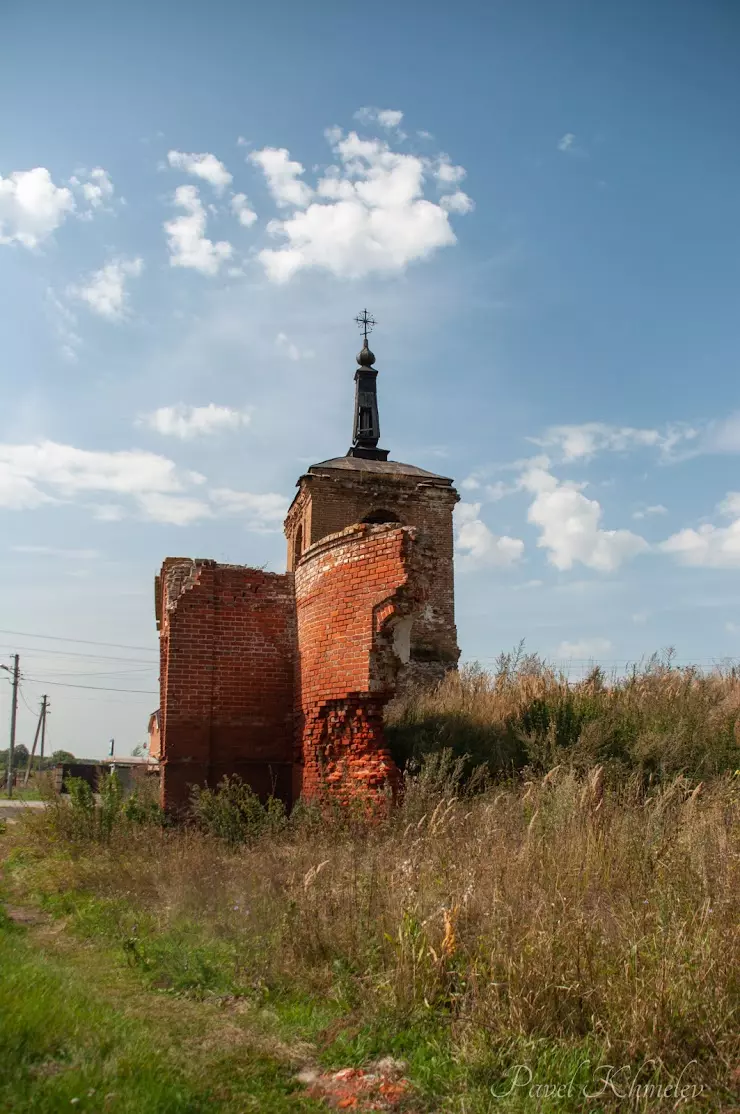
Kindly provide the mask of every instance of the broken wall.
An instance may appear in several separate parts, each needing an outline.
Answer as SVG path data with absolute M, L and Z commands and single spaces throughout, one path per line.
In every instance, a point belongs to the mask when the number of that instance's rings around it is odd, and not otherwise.
M 411 627 L 428 598 L 434 559 L 414 528 L 388 524 L 352 526 L 317 542 L 304 555 L 294 570 L 299 661 L 297 698 L 300 712 L 295 759 L 304 798 L 312 798 L 325 786 L 343 800 L 358 796 L 370 800 L 397 786 L 399 774 L 387 748 L 383 732 L 383 708 L 394 692 L 398 672 L 409 659 Z
M 213 561 L 168 557 L 157 580 L 157 614 L 160 631 L 160 722 L 162 761 L 162 804 L 168 809 L 179 809 L 188 802 L 190 784 L 214 785 L 226 774 L 237 774 L 265 799 L 271 792 L 290 803 L 294 732 L 294 702 L 296 651 L 295 612 L 292 577 L 234 565 L 220 565 Z

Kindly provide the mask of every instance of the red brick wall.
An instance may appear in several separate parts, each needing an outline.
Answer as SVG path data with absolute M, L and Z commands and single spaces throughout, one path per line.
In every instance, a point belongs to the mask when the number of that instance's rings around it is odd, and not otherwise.
M 192 783 L 215 785 L 224 774 L 238 774 L 264 797 L 271 791 L 290 800 L 292 755 L 294 734 L 295 616 L 292 576 L 273 574 L 242 566 L 220 565 L 212 561 L 168 558 L 158 581 L 160 628 L 160 720 L 162 755 L 162 802 L 167 809 L 179 808 L 187 801 Z
M 377 797 L 397 783 L 398 773 L 385 744 L 382 727 L 382 709 L 393 693 L 413 614 L 418 613 L 428 595 L 432 558 L 410 527 L 357 525 L 325 538 L 311 547 L 295 569 L 295 583 L 299 664 L 299 693 L 300 717 L 296 763 L 301 768 L 303 796 L 311 799 L 325 786 L 343 799 L 353 796 Z
M 453 529 L 453 509 L 459 497 L 455 489 L 448 485 L 421 481 L 417 476 L 402 474 L 380 474 L 315 466 L 318 470 L 301 477 L 299 492 L 286 518 L 285 529 L 288 542 L 288 569 L 295 568 L 295 537 L 300 527 L 304 550 L 321 539 L 362 521 L 368 514 L 381 508 L 395 513 L 401 524 L 418 528 L 420 538 L 434 549 L 435 559 L 430 575 L 430 587 L 427 605 L 413 623 L 411 663 L 402 673 L 407 681 L 428 678 L 435 681 L 457 663 L 459 655 L 454 612 Z

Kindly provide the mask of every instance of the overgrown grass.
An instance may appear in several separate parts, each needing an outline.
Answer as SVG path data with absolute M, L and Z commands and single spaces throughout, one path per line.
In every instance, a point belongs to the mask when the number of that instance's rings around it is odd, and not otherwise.
M 647 784 L 642 771 L 611 781 L 599 767 L 581 772 L 575 763 L 471 793 L 464 783 L 465 762 L 447 753 L 428 759 L 420 771 L 408 774 L 400 807 L 372 824 L 356 816 L 334 819 L 303 809 L 277 823 L 252 823 L 247 844 L 235 845 L 231 826 L 219 838 L 193 827 L 175 830 L 125 817 L 122 808 L 102 839 L 100 824 L 72 829 L 68 805 L 26 818 L 7 835 L 6 877 L 15 893 L 34 897 L 83 938 L 114 949 L 145 986 L 205 1003 L 236 998 L 281 1040 L 311 1042 L 311 1056 L 337 1068 L 386 1053 L 406 1058 L 421 1108 L 447 1111 L 624 1109 L 614 1088 L 589 1101 L 582 1090 L 598 1091 L 599 1064 L 620 1069 L 620 1079 L 663 1088 L 677 1078 L 701 1090 L 684 1109 L 729 1109 L 740 1048 L 737 1024 L 740 904 L 739 779 L 723 774 L 700 784 L 681 775 Z
M 522 645 L 513 653 L 500 655 L 495 673 L 490 674 L 475 666 L 451 673 L 436 689 L 409 692 L 393 701 L 387 711 L 387 735 L 398 765 L 447 748 L 458 756 L 467 755 L 468 769 L 484 763 L 496 776 L 527 768 L 540 775 L 562 762 L 581 772 L 603 763 L 609 777 L 621 778 L 633 771 L 646 780 L 671 779 L 680 774 L 699 780 L 737 769 L 739 761 L 740 670 L 719 668 L 706 675 L 693 667 L 673 668 L 669 652 L 662 658 L 654 656 L 641 668 L 632 670 L 626 677 L 608 679 L 598 666 L 580 683 L 571 684 L 535 655 L 524 655 Z

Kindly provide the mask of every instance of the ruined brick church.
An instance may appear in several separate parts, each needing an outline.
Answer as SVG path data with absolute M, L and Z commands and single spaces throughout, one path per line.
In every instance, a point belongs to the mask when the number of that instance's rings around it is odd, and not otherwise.
M 160 641 L 160 732 L 162 804 L 172 810 L 186 804 L 192 784 L 216 784 L 225 775 L 237 774 L 263 798 L 272 793 L 289 803 L 328 790 L 343 799 L 358 795 L 372 798 L 394 787 L 399 775 L 383 737 L 383 710 L 400 685 L 443 676 L 459 659 L 454 614 L 452 510 L 459 497 L 449 478 L 388 459 L 388 450 L 381 449 L 374 356 L 368 346 L 369 316 L 363 311 L 364 345 L 357 357 L 353 441 L 347 454 L 314 464 L 297 480 L 298 491 L 286 515 L 287 571 L 281 574 L 204 559 L 167 557 L 155 582 L 156 618 Z

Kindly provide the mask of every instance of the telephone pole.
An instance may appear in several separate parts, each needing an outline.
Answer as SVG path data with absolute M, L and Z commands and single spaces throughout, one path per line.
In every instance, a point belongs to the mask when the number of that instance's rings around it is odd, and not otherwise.
M 42 719 L 41 734 L 40 759 L 43 760 L 44 754 L 46 727 L 46 721 L 49 708 L 47 695 L 42 695 Z
M 43 694 L 41 707 L 31 752 L 29 757 L 24 782 L 25 787 L 28 783 L 32 767 L 40 732 L 45 730 L 45 725 L 47 710 L 47 696 Z M 44 736 L 42 733 L 41 754 L 41 758 L 43 758 L 43 744 Z
M 9 750 L 8 755 L 7 784 L 7 796 L 12 798 L 13 780 L 13 763 L 15 744 L 19 678 L 19 654 L 14 654 L 13 659 L 14 663 L 12 671 L 6 666 L 1 667 L 12 674 L 12 697 Z

